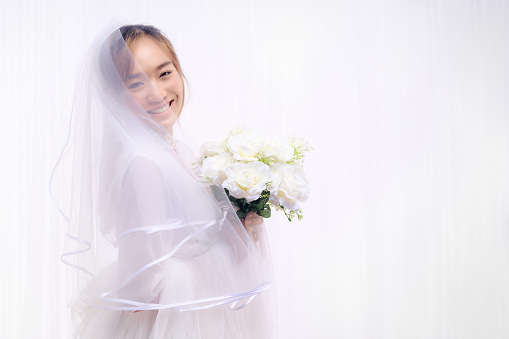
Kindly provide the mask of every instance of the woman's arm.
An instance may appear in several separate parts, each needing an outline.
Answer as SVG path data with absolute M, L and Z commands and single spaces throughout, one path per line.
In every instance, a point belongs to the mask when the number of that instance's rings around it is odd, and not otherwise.
M 164 278 L 164 263 L 156 261 L 166 253 L 172 240 L 172 231 L 155 231 L 150 229 L 156 226 L 164 225 L 170 218 L 171 196 L 164 184 L 164 176 L 159 166 L 150 159 L 142 156 L 137 156 L 131 160 L 125 174 L 119 199 L 120 203 L 119 210 L 118 233 L 119 241 L 117 282 L 121 287 L 118 293 L 121 298 L 136 302 L 149 303 L 157 302 Z

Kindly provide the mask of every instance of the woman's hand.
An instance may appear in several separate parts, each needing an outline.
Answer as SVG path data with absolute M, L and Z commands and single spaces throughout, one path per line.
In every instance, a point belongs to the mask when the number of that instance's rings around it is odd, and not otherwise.
M 256 212 L 250 212 L 246 215 L 246 219 L 241 219 L 241 221 L 245 228 L 247 232 L 251 237 L 255 243 L 257 243 L 259 239 L 259 234 L 262 230 L 262 227 L 260 227 L 264 222 L 263 217 L 259 216 Z

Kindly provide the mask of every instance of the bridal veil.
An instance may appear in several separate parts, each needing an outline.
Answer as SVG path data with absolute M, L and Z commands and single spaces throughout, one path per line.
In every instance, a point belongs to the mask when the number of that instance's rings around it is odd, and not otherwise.
M 72 170 L 68 199 L 56 202 L 68 223 L 66 250 L 61 259 L 76 271 L 79 296 L 72 306 L 80 319 L 102 318 L 110 323 L 118 321 L 116 336 L 129 334 L 128 326 L 148 327 L 137 330 L 147 334 L 159 325 L 161 333 L 190 333 L 199 321 L 203 327 L 206 318 L 196 319 L 197 315 L 221 310 L 219 317 L 208 317 L 210 327 L 224 326 L 216 333 L 229 333 L 230 337 L 247 329 L 266 336 L 262 324 L 272 315 L 263 305 L 271 285 L 271 269 L 266 237 L 256 243 L 249 237 L 221 188 L 200 183 L 193 169 L 193 152 L 183 141 L 185 134 L 178 121 L 179 112 L 172 113 L 175 122 L 172 131 L 164 130 L 132 97 L 123 82 L 136 62 L 117 26 L 106 29 L 93 43 L 82 66 L 75 94 L 69 138 L 54 175 L 65 169 Z M 242 316 L 242 320 L 225 320 L 224 317 L 238 317 L 243 312 L 251 312 L 250 317 Z M 141 73 L 147 87 L 151 85 L 146 75 Z M 122 325 L 127 332 L 121 334 L 118 329 Z M 181 329 L 174 327 L 177 321 Z M 151 337 L 158 338 L 153 331 Z

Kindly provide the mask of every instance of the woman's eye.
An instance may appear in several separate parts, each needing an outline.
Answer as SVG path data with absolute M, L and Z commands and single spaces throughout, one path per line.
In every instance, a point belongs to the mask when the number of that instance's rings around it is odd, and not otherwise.
M 163 72 L 160 76 L 160 77 L 164 77 L 169 75 L 173 72 L 170 71 L 166 71 L 168 72 Z
M 140 89 L 143 85 L 143 83 L 141 82 L 136 82 L 132 83 L 132 84 L 128 86 L 128 89 L 133 90 Z

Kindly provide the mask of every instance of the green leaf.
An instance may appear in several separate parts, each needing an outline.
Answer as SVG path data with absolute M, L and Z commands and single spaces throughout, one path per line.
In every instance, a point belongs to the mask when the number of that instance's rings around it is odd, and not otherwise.
M 244 199 L 238 199 L 239 203 L 239 207 L 242 209 L 248 209 L 249 204 L 248 203 L 246 200 L 247 199 L 242 198 Z
M 249 207 L 251 211 L 259 211 L 263 209 L 265 204 L 261 201 L 259 202 L 254 203 L 252 202 Z
M 271 211 L 270 207 L 267 206 L 267 207 L 262 210 L 258 212 L 258 215 L 262 216 L 264 218 L 270 218 L 271 216 Z
M 236 215 L 240 218 L 238 219 L 245 219 L 246 215 L 247 215 L 247 211 L 239 209 L 236 213 L 238 214 Z
M 265 196 L 267 197 L 263 197 L 261 201 L 264 205 L 268 203 L 269 201 L 270 195 Z

